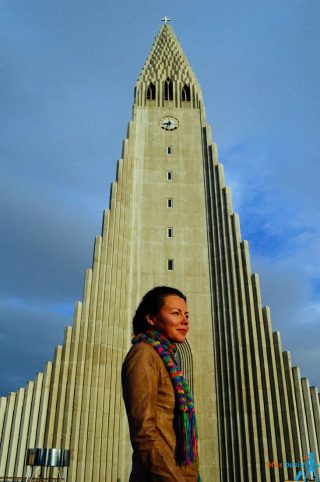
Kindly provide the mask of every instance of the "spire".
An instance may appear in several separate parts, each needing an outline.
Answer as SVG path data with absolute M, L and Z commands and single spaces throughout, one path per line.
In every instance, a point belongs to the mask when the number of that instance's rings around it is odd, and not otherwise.
M 136 92 L 136 103 L 141 106 L 145 106 L 147 101 L 154 101 L 160 107 L 165 106 L 164 102 L 169 101 L 173 102 L 174 107 L 183 107 L 187 101 L 189 107 L 199 108 L 199 102 L 202 98 L 201 89 L 189 63 L 172 28 L 168 23 L 169 17 L 165 17 L 161 20 L 164 21 L 155 40 L 149 55 L 137 81 Z

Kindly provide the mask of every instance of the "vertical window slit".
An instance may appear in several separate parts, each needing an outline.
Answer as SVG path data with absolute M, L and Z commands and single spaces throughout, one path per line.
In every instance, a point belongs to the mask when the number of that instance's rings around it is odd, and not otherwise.
M 154 84 L 152 83 L 150 83 L 147 89 L 146 96 L 147 100 L 155 100 L 156 96 L 156 89 Z
M 173 100 L 173 81 L 169 78 L 167 78 L 164 84 L 164 100 Z
M 181 100 L 184 101 L 189 101 L 191 100 L 190 89 L 190 88 L 186 83 L 182 89 L 181 94 Z

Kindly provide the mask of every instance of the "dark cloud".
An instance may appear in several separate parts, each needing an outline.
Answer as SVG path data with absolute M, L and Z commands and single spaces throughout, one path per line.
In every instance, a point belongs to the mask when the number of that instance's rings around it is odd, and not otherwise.
M 33 303 L 26 299 L 0 298 L 0 316 L 1 320 L 0 331 L 1 354 L 0 375 L 0 394 L 5 395 L 10 391 L 14 391 L 21 386 L 25 386 L 27 380 L 34 380 L 37 372 L 44 370 L 46 361 L 53 361 L 55 346 L 63 343 L 65 326 L 72 323 L 72 303 L 61 306 L 59 311 L 56 306 L 39 302 Z
M 51 203 L 41 190 L 25 193 L 27 189 L 7 191 L 8 185 L 4 185 L 2 191 L 3 195 L 7 194 L 6 199 L 2 202 L 0 211 L 2 230 L 0 249 L 4 255 L 2 262 L 2 281 L 0 293 L 7 296 L 17 295 L 31 299 L 46 300 L 65 300 L 66 293 L 79 296 L 79 273 L 87 266 L 83 266 L 85 259 L 90 266 L 93 241 L 91 233 L 95 227 L 89 216 L 88 207 L 84 208 L 81 202 L 77 204 Z M 70 293 L 71 286 L 75 287 Z

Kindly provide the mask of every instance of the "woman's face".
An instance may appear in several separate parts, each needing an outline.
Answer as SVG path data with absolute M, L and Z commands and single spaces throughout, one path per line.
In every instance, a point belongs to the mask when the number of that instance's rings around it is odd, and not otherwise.
M 185 341 L 189 328 L 189 315 L 187 305 L 183 298 L 175 295 L 169 295 L 164 298 L 164 303 L 162 307 L 156 315 L 148 315 L 147 320 L 151 327 L 159 331 L 160 333 L 173 342 L 180 343 Z

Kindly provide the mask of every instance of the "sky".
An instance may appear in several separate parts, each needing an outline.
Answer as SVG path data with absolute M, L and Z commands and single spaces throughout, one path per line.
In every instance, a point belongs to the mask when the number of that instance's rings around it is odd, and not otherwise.
M 311 385 L 320 385 L 320 215 L 320 112 L 319 97 L 320 75 L 320 0 L 243 0 L 182 0 L 155 2 L 144 0 L 128 1 L 0 0 L 0 159 L 1 165 L 0 188 L 0 396 L 16 390 L 44 369 L 46 360 L 53 360 L 55 345 L 63 343 L 64 327 L 72 324 L 74 301 L 81 300 L 85 269 L 91 266 L 94 236 L 101 233 L 102 210 L 108 206 L 110 189 L 131 115 L 134 86 L 165 15 L 171 18 L 174 30 L 202 88 L 207 116 L 225 173 L 226 182 L 232 190 L 233 208 L 240 216 L 242 238 L 249 241 L 252 271 L 259 272 L 263 304 L 271 307 L 273 330 L 280 330 L 283 349 L 290 350 L 293 365 L 299 365 L 302 377 L 308 377 Z

